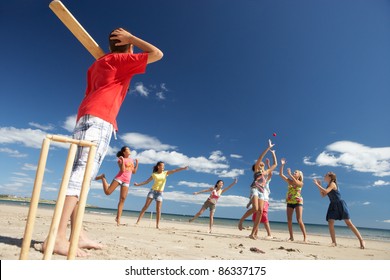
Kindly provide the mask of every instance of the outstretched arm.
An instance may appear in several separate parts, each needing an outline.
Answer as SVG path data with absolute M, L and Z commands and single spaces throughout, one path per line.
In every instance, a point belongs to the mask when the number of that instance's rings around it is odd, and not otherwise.
M 263 159 L 266 154 L 275 144 L 272 144 L 271 140 L 269 140 L 269 145 L 262 153 L 259 157 L 255 164 L 255 168 L 257 168 L 257 165 L 258 167 L 260 163 Z
M 196 192 L 192 193 L 195 195 L 199 194 L 200 193 L 210 192 L 213 191 L 214 187 L 210 187 L 210 188 Z
M 168 175 L 170 175 L 177 172 L 185 170 L 188 170 L 188 166 L 184 166 L 186 167 L 179 168 L 172 170 L 168 171 L 167 174 Z
M 231 184 L 227 187 L 222 190 L 221 194 L 225 192 L 234 186 L 238 181 L 238 180 L 239 179 L 235 178 L 232 184 Z
M 134 186 L 141 186 L 147 184 L 152 181 L 152 180 L 153 179 L 151 175 L 146 181 L 139 183 L 134 183 Z
M 155 62 L 159 60 L 163 57 L 163 52 L 153 45 L 133 35 L 127 31 L 121 28 L 119 28 L 112 32 L 113 37 L 110 38 L 121 41 L 115 45 L 119 46 L 129 44 L 131 44 L 137 47 L 143 51 L 144 52 L 148 53 L 148 57 L 147 64 Z

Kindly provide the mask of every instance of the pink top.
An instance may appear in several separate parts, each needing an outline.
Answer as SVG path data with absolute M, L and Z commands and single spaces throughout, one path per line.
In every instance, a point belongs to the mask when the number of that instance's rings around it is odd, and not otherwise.
M 130 158 L 124 158 L 123 161 L 124 159 L 125 170 L 123 171 L 119 171 L 119 172 L 115 177 L 115 179 L 117 179 L 124 183 L 125 183 L 129 184 L 131 179 L 133 168 L 134 170 L 134 166 L 133 159 L 129 157 Z M 120 159 L 118 159 L 118 163 L 121 165 L 122 164 L 122 160 Z

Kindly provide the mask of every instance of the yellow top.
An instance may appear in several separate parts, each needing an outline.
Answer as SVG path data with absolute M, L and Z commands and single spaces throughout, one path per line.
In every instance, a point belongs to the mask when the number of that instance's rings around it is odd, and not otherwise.
M 167 171 L 164 171 L 160 173 L 153 173 L 152 176 L 153 180 L 154 178 L 154 184 L 153 182 L 152 190 L 159 191 L 159 192 L 163 192 L 166 183 Z

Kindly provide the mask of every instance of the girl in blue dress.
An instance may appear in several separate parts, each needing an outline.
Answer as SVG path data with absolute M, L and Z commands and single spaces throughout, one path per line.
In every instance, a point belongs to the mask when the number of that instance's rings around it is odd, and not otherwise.
M 335 220 L 343 220 L 356 236 L 360 243 L 360 248 L 363 249 L 365 248 L 365 243 L 357 228 L 355 227 L 350 219 L 350 215 L 346 204 L 344 200 L 342 200 L 336 180 L 336 175 L 332 172 L 328 172 L 324 177 L 324 181 L 328 183 L 327 187 L 326 189 L 321 186 L 321 181 L 317 179 L 314 179 L 314 183 L 318 188 L 322 197 L 329 196 L 330 202 L 327 213 L 326 218 L 328 222 L 329 230 L 331 236 L 332 242 L 332 246 L 337 246 L 334 225 Z

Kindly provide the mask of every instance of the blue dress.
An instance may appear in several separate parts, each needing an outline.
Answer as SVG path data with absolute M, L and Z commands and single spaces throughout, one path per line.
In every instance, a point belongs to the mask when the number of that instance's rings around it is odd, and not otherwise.
M 350 219 L 348 208 L 344 200 L 341 199 L 341 195 L 339 191 L 334 189 L 327 194 L 330 200 L 330 202 L 327 213 L 326 218 L 327 222 L 330 219 L 335 220 L 339 220 Z

